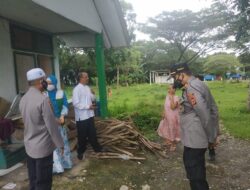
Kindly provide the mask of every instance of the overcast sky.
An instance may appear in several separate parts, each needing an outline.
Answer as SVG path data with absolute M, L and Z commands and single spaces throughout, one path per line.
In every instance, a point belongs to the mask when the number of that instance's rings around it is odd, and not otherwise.
M 212 0 L 126 0 L 126 2 L 128 2 L 132 4 L 135 11 L 137 15 L 137 23 L 146 22 L 149 17 L 153 17 L 159 14 L 163 11 L 181 10 L 188 9 L 192 10 L 193 11 L 198 11 L 202 9 L 210 6 L 212 2 Z M 142 39 L 147 39 L 147 36 L 141 33 L 137 32 L 136 34 L 137 36 L 137 40 Z

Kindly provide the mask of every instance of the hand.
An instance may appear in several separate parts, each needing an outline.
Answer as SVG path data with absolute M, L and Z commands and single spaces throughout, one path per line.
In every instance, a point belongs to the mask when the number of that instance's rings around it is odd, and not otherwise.
M 208 147 L 209 149 L 213 149 L 217 146 L 217 142 L 213 143 L 209 143 Z
M 95 105 L 91 105 L 89 109 L 92 110 L 96 109 L 96 106 Z
M 214 143 L 209 143 L 208 148 L 209 149 L 213 149 L 214 147 Z
M 96 107 L 96 101 L 92 101 L 92 105 Z
M 65 122 L 64 116 L 61 116 L 59 119 L 60 124 L 64 124 Z

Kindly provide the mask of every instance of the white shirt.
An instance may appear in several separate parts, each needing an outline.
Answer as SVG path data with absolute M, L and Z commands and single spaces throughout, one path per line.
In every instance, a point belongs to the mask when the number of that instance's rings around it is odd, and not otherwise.
M 89 86 L 79 83 L 74 89 L 73 92 L 72 102 L 74 107 L 75 115 L 75 120 L 78 121 L 89 119 L 89 118 L 94 117 L 94 110 L 91 110 L 90 107 L 92 105 L 92 101 L 94 101 L 95 97 L 92 93 L 89 87 Z

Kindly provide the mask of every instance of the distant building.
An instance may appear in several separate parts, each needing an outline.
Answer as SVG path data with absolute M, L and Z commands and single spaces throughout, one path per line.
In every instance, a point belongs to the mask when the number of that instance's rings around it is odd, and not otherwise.
M 208 74 L 204 76 L 204 81 L 214 81 L 216 79 L 215 75 Z
M 170 78 L 170 72 L 167 70 L 161 70 L 157 71 L 150 71 L 150 84 L 154 83 L 159 84 L 170 84 L 174 82 L 174 80 L 171 76 Z

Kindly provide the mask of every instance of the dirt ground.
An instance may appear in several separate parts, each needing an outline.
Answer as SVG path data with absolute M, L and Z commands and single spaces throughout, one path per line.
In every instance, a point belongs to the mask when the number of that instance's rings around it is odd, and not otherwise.
M 186 178 L 182 161 L 182 145 L 179 144 L 177 152 L 173 153 L 168 153 L 168 159 L 160 159 L 149 153 L 144 153 L 148 160 L 141 162 L 117 160 L 107 160 L 87 159 L 79 164 L 81 165 L 75 170 L 70 171 L 62 176 L 55 176 L 54 181 L 54 189 L 59 190 L 63 189 L 72 190 L 84 189 L 89 190 L 118 190 L 123 184 L 133 190 L 139 190 L 146 185 L 150 186 L 150 190 L 189 190 L 189 184 Z M 215 190 L 250 190 L 250 142 L 233 138 L 224 133 L 220 138 L 221 142 L 216 151 L 217 153 L 217 158 L 215 162 L 207 162 L 207 173 L 210 189 Z
M 147 190 L 146 185 L 152 190 L 189 190 L 189 184 L 185 176 L 182 160 L 182 146 L 180 143 L 177 150 L 175 153 L 168 153 L 168 159 L 161 159 L 156 157 L 150 153 L 141 152 L 148 159 L 142 162 L 126 160 L 100 160 L 87 157 L 85 160 L 80 162 L 74 159 L 75 164 L 74 168 L 66 172 L 62 175 L 54 175 L 53 190 L 119 190 L 122 185 L 126 186 L 131 190 L 139 190 L 143 189 Z M 250 141 L 235 139 L 225 134 L 221 136 L 221 142 L 216 151 L 217 153 L 217 160 L 212 163 L 207 161 L 207 173 L 210 189 L 215 190 L 250 190 Z M 0 178 L 0 187 L 10 182 L 13 182 L 17 184 L 16 190 L 26 190 L 27 188 L 28 180 L 25 166 L 8 175 Z

